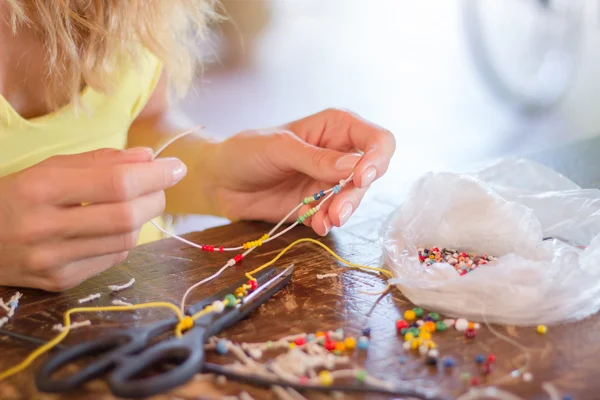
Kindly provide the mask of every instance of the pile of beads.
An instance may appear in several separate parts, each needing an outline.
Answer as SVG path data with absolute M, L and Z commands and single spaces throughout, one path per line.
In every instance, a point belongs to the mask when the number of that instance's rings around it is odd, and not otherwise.
M 486 254 L 480 255 L 473 253 L 460 252 L 453 249 L 444 248 L 441 250 L 437 247 L 430 248 L 419 248 L 418 253 L 419 259 L 422 264 L 426 266 L 432 265 L 435 263 L 447 263 L 454 267 L 461 276 L 470 272 L 477 268 L 478 266 L 487 264 L 492 261 L 496 260 L 496 258 Z

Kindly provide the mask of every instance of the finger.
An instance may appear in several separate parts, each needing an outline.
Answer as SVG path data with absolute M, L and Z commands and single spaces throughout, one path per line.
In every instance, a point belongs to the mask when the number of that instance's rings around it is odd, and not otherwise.
M 331 221 L 326 211 L 322 210 L 313 216 L 311 222 L 311 226 L 316 233 L 321 236 L 326 236 L 330 231 L 332 226 Z
M 65 168 L 80 167 L 88 167 L 117 164 L 124 164 L 142 162 L 147 162 L 152 160 L 153 150 L 149 148 L 139 147 L 126 150 L 113 149 L 109 148 L 76 154 L 70 155 L 60 155 L 51 157 L 44 161 L 45 166 L 63 167 Z
M 116 203 L 104 203 L 68 208 L 61 211 L 59 216 L 56 220 L 56 234 L 66 238 L 105 236 L 122 234 L 140 229 L 145 223 L 161 215 L 165 208 L 165 195 L 163 190 L 138 197 L 128 202 Z
M 187 173 L 186 167 L 180 160 L 173 158 L 162 158 L 151 162 L 131 164 L 123 164 L 93 168 L 66 169 L 62 168 L 46 171 L 38 176 L 36 184 L 41 185 L 40 194 L 48 197 L 48 201 L 57 204 L 68 205 L 88 203 L 103 203 L 128 201 L 140 196 L 169 188 L 181 180 Z M 52 184 L 50 186 L 47 182 L 39 182 L 43 179 L 49 180 Z
M 123 262 L 128 256 L 128 252 L 120 252 L 122 253 L 109 254 L 73 262 L 61 268 L 61 269 L 39 277 L 37 280 L 36 287 L 53 292 L 60 292 L 74 287 L 87 279 Z
M 367 189 L 358 188 L 357 189 L 353 183 L 349 183 L 342 191 L 333 198 L 331 203 L 326 210 L 327 213 L 333 226 L 339 227 L 344 225 L 358 207 Z
M 337 182 L 348 177 L 359 162 L 361 158 L 361 154 L 350 153 L 346 153 L 316 146 L 309 144 L 290 132 L 288 133 L 283 132 L 278 136 L 278 140 L 271 141 L 269 151 L 276 166 L 283 170 L 298 171 L 316 180 L 331 183 Z

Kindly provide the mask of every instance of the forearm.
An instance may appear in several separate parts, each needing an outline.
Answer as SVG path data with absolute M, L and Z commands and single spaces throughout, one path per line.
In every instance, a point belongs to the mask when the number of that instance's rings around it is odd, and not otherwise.
M 218 215 L 215 198 L 211 194 L 216 193 L 216 185 L 218 181 L 217 172 L 211 168 L 211 159 L 215 154 L 216 143 L 198 134 L 192 134 L 175 142 L 161 153 L 161 157 L 176 157 L 185 163 L 188 169 L 186 177 L 180 182 L 166 191 L 167 203 L 166 211 L 175 214 L 193 214 Z M 130 128 L 128 138 L 128 147 L 150 147 L 156 149 L 169 138 L 194 126 L 185 115 L 173 111 L 156 113 L 143 118 L 138 118 Z

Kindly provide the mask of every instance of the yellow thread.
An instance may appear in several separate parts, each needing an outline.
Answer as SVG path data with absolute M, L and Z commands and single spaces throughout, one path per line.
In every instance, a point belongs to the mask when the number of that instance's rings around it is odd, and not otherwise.
M 169 308 L 176 314 L 179 320 L 182 320 L 184 317 L 180 309 L 173 304 L 166 302 L 152 302 L 128 306 L 116 306 L 94 307 L 86 307 L 74 308 L 66 311 L 64 315 L 64 330 L 47 343 L 34 350 L 25 360 L 13 367 L 1 373 L 0 374 L 0 381 L 20 372 L 26 368 L 40 356 L 52 349 L 62 341 L 68 334 L 70 330 L 71 324 L 70 315 L 76 313 L 88 313 L 102 311 L 127 311 L 139 309 L 154 308 Z
M 265 234 L 259 239 L 254 241 L 250 241 L 243 244 L 243 248 L 246 249 L 257 247 L 261 246 L 265 240 L 269 239 L 269 234 Z
M 303 243 L 310 243 L 315 244 L 321 247 L 325 250 L 337 260 L 346 265 L 353 268 L 380 272 L 390 278 L 394 277 L 390 271 L 384 269 L 356 264 L 345 260 L 324 244 L 316 240 L 309 238 L 304 238 L 295 241 L 282 250 L 281 252 L 270 261 L 244 275 L 249 279 L 255 279 L 252 275 L 272 265 L 280 259 L 285 253 L 298 244 Z M 384 292 L 388 290 L 390 285 L 384 290 Z
M 191 316 L 186 316 L 178 323 L 175 329 L 175 333 L 176 337 L 180 338 L 182 336 L 182 332 L 186 331 L 193 327 L 194 325 L 194 320 Z

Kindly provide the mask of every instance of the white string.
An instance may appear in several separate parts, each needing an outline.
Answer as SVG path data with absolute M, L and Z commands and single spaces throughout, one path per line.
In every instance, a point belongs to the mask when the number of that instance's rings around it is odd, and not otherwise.
M 90 320 L 86 320 L 84 321 L 71 323 L 70 328 L 70 330 L 92 325 Z M 55 324 L 52 329 L 60 332 L 64 331 L 65 327 L 62 324 L 58 323 L 60 324 Z
M 112 301 L 112 304 L 118 306 L 131 306 L 132 304 L 119 299 L 116 299 Z
M 130 278 L 132 279 L 128 282 L 122 285 L 110 285 L 109 284 L 108 289 L 114 292 L 117 292 L 128 288 L 132 286 L 135 282 L 135 278 Z
M 80 304 L 92 301 L 92 300 L 97 299 L 101 297 L 101 295 L 100 293 L 96 293 L 88 296 L 84 298 L 79 299 L 78 301 Z

